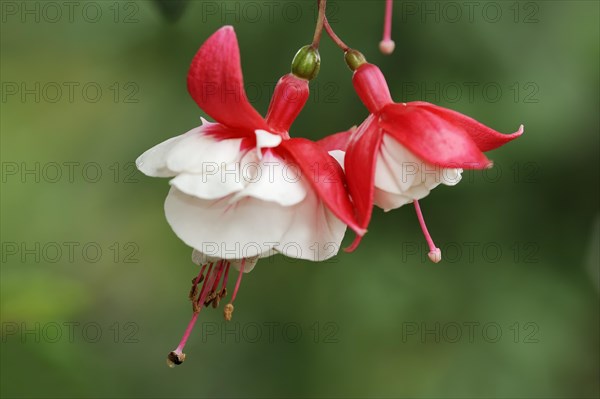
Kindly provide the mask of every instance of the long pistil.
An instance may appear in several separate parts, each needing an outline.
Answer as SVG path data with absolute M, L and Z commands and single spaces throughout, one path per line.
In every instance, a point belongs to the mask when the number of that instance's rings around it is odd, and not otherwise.
M 392 20 L 393 0 L 386 0 L 385 14 L 384 21 L 384 25 L 383 38 L 379 45 L 380 49 L 382 53 L 387 55 L 392 54 L 395 48 L 395 42 L 391 39 L 392 27 Z
M 179 344 L 176 349 L 168 354 L 167 361 L 167 365 L 172 368 L 183 363 L 186 356 L 183 350 L 195 325 L 202 308 L 201 304 L 203 303 L 208 293 L 208 287 L 212 284 L 217 273 L 216 267 L 213 272 L 213 265 L 211 262 L 202 286 L 198 300 L 194 304 L 194 310 L 193 315 L 185 331 Z M 219 262 L 217 266 L 221 266 Z
M 429 247 L 430 252 L 428 254 L 429 258 L 432 262 L 436 263 L 440 262 L 442 258 L 441 254 L 441 250 L 436 246 L 427 228 L 420 206 L 418 200 L 414 200 L 414 204 L 417 215 L 421 228 L 426 240 Z

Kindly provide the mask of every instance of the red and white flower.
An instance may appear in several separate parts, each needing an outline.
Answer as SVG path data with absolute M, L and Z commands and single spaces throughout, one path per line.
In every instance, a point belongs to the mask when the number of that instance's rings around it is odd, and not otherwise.
M 194 100 L 216 123 L 202 121 L 202 125 L 182 135 L 170 139 L 146 151 L 137 161 L 138 168 L 149 176 L 172 177 L 170 191 L 165 204 L 166 217 L 176 234 L 187 244 L 194 248 L 196 261 L 201 264 L 224 259 L 239 267 L 242 259 L 247 259 L 245 271 L 250 271 L 258 258 L 280 252 L 288 256 L 317 261 L 324 260 L 336 254 L 347 225 L 361 233 L 355 221 L 353 208 L 346 191 L 343 171 L 325 151 L 309 140 L 289 137 L 288 130 L 309 96 L 308 82 L 291 74 L 282 77 L 276 87 L 266 118 L 261 117 L 248 101 L 244 89 L 237 41 L 233 28 L 228 26 L 220 29 L 207 40 L 195 56 L 188 75 L 188 89 Z
M 343 168 L 322 148 L 310 140 L 289 137 L 288 130 L 309 97 L 308 81 L 291 74 L 283 76 L 276 87 L 265 119 L 249 103 L 244 89 L 237 38 L 232 27 L 227 26 L 220 29 L 205 42 L 194 57 L 188 76 L 188 90 L 201 109 L 214 119 L 215 123 L 202 120 L 202 125 L 153 147 L 138 158 L 137 166 L 145 175 L 170 178 L 171 189 L 165 203 L 166 218 L 178 237 L 193 248 L 193 262 L 201 266 L 199 274 L 194 278 L 189 296 L 193 306 L 193 315 L 179 344 L 168 356 L 168 365 L 181 364 L 185 358 L 183 349 L 203 307 L 211 304 L 215 308 L 226 295 L 229 272 L 232 266 L 240 271 L 230 300 L 224 309 L 225 319 L 230 319 L 243 274 L 252 270 L 259 258 L 279 253 L 292 257 L 316 261 L 328 259 L 337 253 L 348 224 L 359 234 L 365 233 L 356 224 L 354 209 L 347 192 Z
M 482 152 L 497 148 L 523 134 L 523 125 L 517 132 L 508 135 L 502 134 L 460 113 L 424 102 L 394 103 L 383 75 L 377 66 L 364 62 L 354 72 L 353 83 L 359 96 L 370 112 L 368 118 L 355 130 L 337 138 L 338 146 L 346 140 L 344 165 L 348 180 L 348 187 L 356 208 L 359 227 L 366 229 L 370 220 L 374 204 L 388 211 L 410 202 L 414 203 L 420 223 L 430 248 L 430 259 L 435 262 L 441 261 L 441 252 L 435 245 L 427 230 L 418 201 L 428 195 L 431 190 L 439 184 L 454 185 L 460 181 L 462 169 L 484 169 L 493 165 Z M 356 248 L 362 238 L 359 234 L 349 250 Z

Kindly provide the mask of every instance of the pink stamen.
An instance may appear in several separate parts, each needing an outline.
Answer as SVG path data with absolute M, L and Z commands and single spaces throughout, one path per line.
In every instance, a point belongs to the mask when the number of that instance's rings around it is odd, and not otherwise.
M 207 280 L 206 289 L 201 293 L 197 302 L 198 308 L 201 309 L 205 301 L 208 294 L 214 290 L 214 286 L 219 275 L 221 270 L 222 270 L 223 260 L 219 260 L 217 263 L 218 271 L 216 267 L 209 279 L 207 275 Z M 209 286 L 213 289 L 208 289 Z
M 204 264 L 201 269 L 201 270 L 196 279 L 194 283 L 195 287 L 196 286 L 199 284 L 201 277 L 202 277 L 207 266 L 207 264 Z
M 225 272 L 224 279 L 223 277 L 222 289 L 226 287 L 227 286 L 229 271 L 231 264 L 230 262 L 227 262 L 227 264 Z
M 421 228 L 426 240 L 430 250 L 428 254 L 429 257 L 432 262 L 437 263 L 441 261 L 441 251 L 435 244 L 427 228 L 418 200 L 414 200 L 414 204 L 417 215 Z
M 226 261 L 220 260 L 219 262 L 219 266 L 218 273 L 213 284 L 211 291 L 215 291 L 217 287 L 221 277 L 224 267 Z
M 239 273 L 234 290 L 230 303 L 233 304 L 234 301 L 241 283 L 242 277 L 244 273 L 244 269 L 246 260 L 245 258 L 241 260 L 243 261 L 242 262 Z
M 386 0 L 383 37 L 382 41 L 380 43 L 380 51 L 384 54 L 389 55 L 394 51 L 395 45 L 394 41 L 391 39 L 392 27 L 392 18 L 393 4 L 393 0 Z

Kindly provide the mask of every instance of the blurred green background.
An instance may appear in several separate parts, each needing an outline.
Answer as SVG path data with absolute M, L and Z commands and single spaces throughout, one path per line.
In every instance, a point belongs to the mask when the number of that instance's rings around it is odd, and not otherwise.
M 1 397 L 269 397 L 554 398 L 599 397 L 598 243 L 599 239 L 599 3 L 594 1 L 396 2 L 394 25 L 395 53 L 389 58 L 378 53 L 385 4 L 381 1 L 330 1 L 329 16 L 339 35 L 382 68 L 398 101 L 425 100 L 463 112 L 501 131 L 511 132 L 524 122 L 525 136 L 490 155 L 497 168 L 488 172 L 468 172 L 459 186 L 438 188 L 422 204 L 430 229 L 447 260 L 437 265 L 430 264 L 413 208 L 405 207 L 385 215 L 378 210 L 360 250 L 321 264 L 288 260 L 280 256 L 262 262 L 243 281 L 232 324 L 223 325 L 221 311 L 205 311 L 188 345 L 186 364 L 174 370 L 166 368 L 165 355 L 175 347 L 191 314 L 186 292 L 196 269 L 190 260 L 190 249 L 177 239 L 165 221 L 162 206 L 168 187 L 167 180 L 146 178 L 134 170 L 132 161 L 150 146 L 195 127 L 203 114 L 187 94 L 185 79 L 190 60 L 201 43 L 222 24 L 233 24 L 238 34 L 248 94 L 259 111 L 265 113 L 274 82 L 287 71 L 295 51 L 312 39 L 316 9 L 312 1 L 72 2 L 2 1 L 1 52 L 2 263 L 1 268 Z M 317 139 L 360 123 L 367 113 L 355 95 L 341 52 L 323 37 L 321 74 L 313 84 L 312 97 L 290 134 Z

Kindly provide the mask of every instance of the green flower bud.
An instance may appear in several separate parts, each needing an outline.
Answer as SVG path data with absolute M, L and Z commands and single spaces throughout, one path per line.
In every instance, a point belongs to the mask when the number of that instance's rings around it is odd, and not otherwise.
M 320 68 L 320 55 L 317 49 L 314 48 L 310 45 L 306 45 L 297 52 L 292 62 L 291 71 L 295 76 L 306 80 L 312 80 L 318 75 Z
M 362 65 L 367 62 L 366 59 L 363 54 L 358 51 L 353 49 L 349 49 L 345 54 L 345 59 L 346 63 L 352 71 L 354 71 L 360 67 Z

